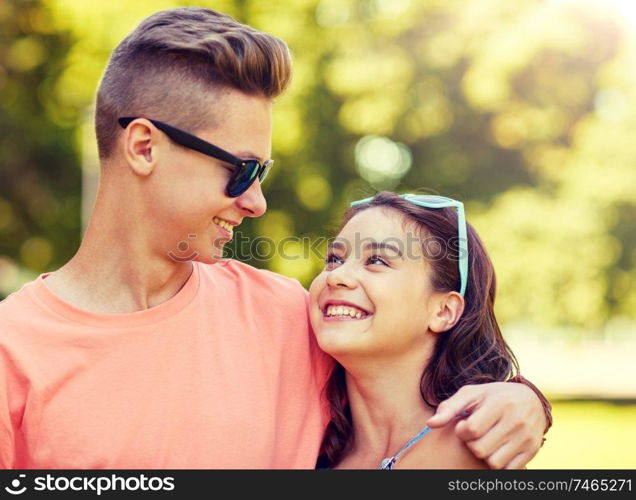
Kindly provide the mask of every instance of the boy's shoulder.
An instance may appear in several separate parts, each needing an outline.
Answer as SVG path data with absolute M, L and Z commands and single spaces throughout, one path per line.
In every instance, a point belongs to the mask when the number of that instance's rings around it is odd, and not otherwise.
M 16 291 L 12 293 L 0 302 L 0 355 L 7 349 L 11 351 L 11 346 L 15 347 L 26 348 L 29 344 L 32 337 L 24 333 L 37 333 L 42 325 L 41 319 L 43 311 L 35 296 L 32 292 L 32 288 L 35 284 L 35 280 L 26 284 Z
M 35 284 L 35 280 L 25 284 L 18 290 L 11 293 L 0 302 L 0 323 L 13 320 L 13 319 L 24 318 L 25 314 L 31 309 L 36 306 L 33 298 L 30 292 L 31 288 Z
M 261 291 L 269 291 L 275 293 L 284 293 L 299 294 L 304 296 L 307 292 L 298 280 L 293 278 L 287 277 L 269 270 L 257 268 L 251 265 L 232 259 L 225 259 L 211 265 L 200 265 L 201 272 L 203 277 L 213 280 L 221 278 L 230 280 L 233 283 L 239 285 L 243 284 L 255 287 Z

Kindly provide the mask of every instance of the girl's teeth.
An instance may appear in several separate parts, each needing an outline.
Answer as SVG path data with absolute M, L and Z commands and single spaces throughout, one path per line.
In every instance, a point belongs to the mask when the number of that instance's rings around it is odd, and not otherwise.
M 343 306 L 329 306 L 326 311 L 326 315 L 331 317 L 335 316 L 348 317 L 352 318 L 361 319 L 364 314 L 360 311 L 351 307 Z

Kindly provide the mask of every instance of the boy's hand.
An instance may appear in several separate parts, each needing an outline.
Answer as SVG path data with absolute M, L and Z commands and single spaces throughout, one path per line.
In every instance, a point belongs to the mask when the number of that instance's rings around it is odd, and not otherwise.
M 447 425 L 457 417 L 468 416 L 456 422 L 455 433 L 477 457 L 483 460 L 493 469 L 521 469 L 536 455 L 542 444 L 546 420 L 542 405 L 537 396 L 528 386 L 520 383 L 495 382 L 477 385 L 467 385 L 461 388 L 451 397 L 439 404 L 435 415 L 426 423 L 434 429 Z

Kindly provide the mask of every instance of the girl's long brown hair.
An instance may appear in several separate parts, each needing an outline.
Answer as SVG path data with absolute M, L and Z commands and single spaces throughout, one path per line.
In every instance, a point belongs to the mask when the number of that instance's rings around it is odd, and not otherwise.
M 503 338 L 494 313 L 496 281 L 493 265 L 481 241 L 472 226 L 467 224 L 468 250 L 469 260 L 464 312 L 455 326 L 437 337 L 432 355 L 421 377 L 420 390 L 423 400 L 434 408 L 464 385 L 507 380 L 518 368 L 516 359 Z M 432 269 L 432 288 L 438 292 L 458 291 L 460 287 L 457 246 L 457 214 L 454 208 L 429 209 L 418 206 L 391 192 L 380 192 L 369 202 L 351 207 L 344 215 L 341 228 L 358 213 L 369 208 L 382 207 L 400 212 L 408 223 L 415 224 L 419 230 L 421 240 L 443 242 L 450 251 L 441 258 L 429 259 Z M 338 362 L 326 386 L 327 396 L 331 409 L 331 417 L 321 449 L 321 455 L 318 462 L 318 467 L 332 467 L 338 464 L 353 443 L 354 439 L 350 409 L 348 403 L 344 368 Z

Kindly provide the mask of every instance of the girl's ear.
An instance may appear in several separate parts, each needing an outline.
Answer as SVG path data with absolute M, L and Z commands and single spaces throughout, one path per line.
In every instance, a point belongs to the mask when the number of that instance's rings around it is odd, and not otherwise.
M 436 333 L 442 333 L 452 328 L 458 321 L 463 313 L 465 304 L 463 296 L 458 293 L 453 291 L 439 295 L 433 306 L 432 316 L 429 323 L 429 329 Z

